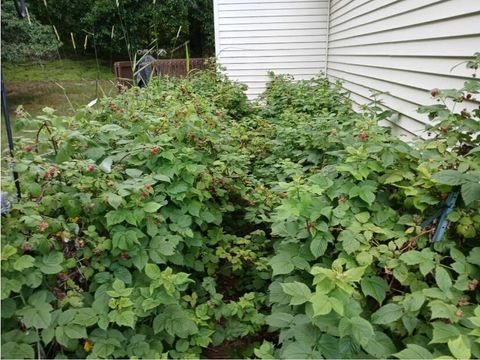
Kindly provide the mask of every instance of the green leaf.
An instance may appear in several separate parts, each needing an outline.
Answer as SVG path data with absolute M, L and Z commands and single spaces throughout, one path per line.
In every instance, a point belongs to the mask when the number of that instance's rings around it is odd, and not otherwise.
M 16 271 L 21 271 L 27 268 L 33 267 L 35 262 L 35 258 L 29 255 L 22 255 L 14 262 L 13 267 Z
M 406 349 L 403 350 L 393 355 L 399 359 L 431 359 L 435 358 L 433 356 L 428 350 L 421 346 L 413 344 L 408 344 Z
M 360 195 L 358 196 L 368 204 L 371 205 L 374 203 L 376 197 L 374 193 L 371 189 L 370 187 L 361 187 L 358 194 Z
M 87 332 L 85 327 L 77 324 L 70 324 L 64 326 L 64 331 L 67 336 L 71 339 L 84 339 L 88 338 Z
M 351 329 L 351 333 L 356 341 L 362 346 L 366 346 L 371 339 L 375 336 L 373 328 L 371 324 L 365 319 L 359 316 L 355 316 L 350 319 Z
M 470 342 L 467 336 L 463 335 L 460 335 L 459 337 L 453 340 L 449 340 L 448 343 L 448 347 L 450 351 L 455 357 L 457 359 L 470 359 L 471 355 L 471 349 Z
M 126 169 L 125 171 L 127 175 L 128 175 L 133 178 L 137 178 L 141 176 L 143 172 L 141 170 L 137 169 Z
M 460 335 L 460 331 L 456 326 L 437 321 L 432 323 L 433 329 L 433 335 L 430 344 L 441 343 L 446 343 L 450 340 L 457 339 Z
M 118 209 L 118 208 L 121 204 L 123 202 L 123 198 L 117 194 L 109 193 L 107 195 L 107 200 L 108 202 L 113 208 Z
M 159 279 L 161 276 L 161 272 L 159 267 L 155 264 L 146 264 L 145 267 L 145 274 L 151 279 L 156 280 L 154 279 Z
M 112 226 L 120 223 L 124 221 L 125 221 L 126 217 L 127 214 L 125 210 L 115 210 L 107 213 L 106 216 L 107 222 L 107 226 Z
M 407 294 L 403 302 L 403 306 L 406 311 L 409 312 L 414 312 L 420 310 L 420 309 L 425 301 L 425 297 L 423 293 L 418 291 L 410 294 Z
M 433 175 L 432 178 L 433 179 L 439 183 L 454 186 L 460 185 L 464 183 L 465 181 L 465 175 L 462 173 L 458 171 L 454 170 L 443 170 Z
M 135 326 L 136 317 L 134 312 L 130 310 L 121 311 L 115 310 L 113 310 L 113 311 L 109 313 L 109 319 L 117 324 L 117 325 L 122 326 L 127 326 L 132 328 L 132 330 Z
M 397 350 L 392 340 L 385 334 L 381 332 L 376 331 L 374 338 L 370 340 L 364 348 L 367 352 L 369 354 L 376 358 L 380 358 L 384 359 L 391 358 L 389 357 L 397 351 Z
M 281 328 L 285 328 L 290 326 L 294 318 L 292 314 L 281 312 L 275 312 L 266 317 L 266 323 L 271 326 L 274 327 Z
M 14 342 L 8 342 L 1 345 L 1 359 L 31 359 L 35 358 L 35 354 L 33 349 L 31 345 L 22 343 Z
M 155 202 L 149 202 L 144 205 L 143 210 L 148 213 L 154 213 L 158 211 L 163 205 Z
M 98 318 L 95 312 L 92 308 L 79 308 L 81 309 L 77 309 L 77 313 L 73 321 L 73 323 L 80 325 L 87 326 L 85 327 L 91 326 L 97 323 Z
M 315 316 L 325 315 L 331 312 L 332 308 L 332 304 L 328 296 L 320 293 L 314 293 L 309 300 L 312 304 L 314 315 Z M 339 301 L 335 299 L 334 299 L 334 301 Z
M 477 183 L 469 181 L 464 183 L 461 187 L 461 191 L 462 197 L 464 201 L 467 206 L 478 200 L 480 200 L 480 183 L 477 182 Z
M 474 247 L 470 252 L 467 258 L 467 260 L 470 264 L 474 264 L 480 266 L 480 247 Z
M 310 250 L 312 254 L 315 258 L 318 258 L 324 255 L 328 245 L 328 241 L 320 234 L 317 234 L 312 240 L 310 244 Z
M 411 250 L 402 254 L 399 258 L 408 265 L 416 265 L 422 263 L 423 260 L 424 262 L 424 258 L 420 252 L 415 250 Z
M 23 322 L 27 328 L 33 327 L 39 329 L 44 329 L 49 327 L 51 323 L 51 313 L 50 313 L 53 309 L 51 305 L 47 303 L 39 303 L 34 306 L 28 306 L 16 312 L 23 317 Z
M 453 284 L 449 274 L 448 273 L 446 269 L 440 266 L 439 265 L 436 269 L 435 274 L 435 279 L 438 286 L 441 290 L 447 293 L 450 293 Z
M 311 358 L 312 349 L 310 347 L 303 343 L 297 342 L 292 342 L 285 346 L 282 352 L 281 358 L 286 359 L 307 359 Z
M 296 281 L 292 283 L 285 283 L 281 284 L 283 291 L 287 294 L 291 296 L 290 305 L 300 305 L 308 301 L 311 296 L 311 292 L 307 285 L 303 283 Z
M 450 304 L 447 304 L 440 300 L 433 300 L 435 301 L 431 301 L 428 305 L 430 307 L 431 311 L 431 319 L 442 318 L 444 318 L 452 320 L 455 318 L 456 308 L 456 307 Z
M 274 256 L 270 259 L 269 263 L 273 270 L 273 276 L 284 274 L 288 274 L 292 272 L 294 270 L 294 266 L 292 262 L 292 258 L 287 254 L 283 253 L 281 253 Z
M 39 259 L 38 257 L 36 260 L 36 266 L 45 274 L 56 274 L 62 271 L 63 267 L 60 264 L 64 261 L 63 253 L 57 251 L 53 251 Z
M 401 318 L 403 314 L 402 307 L 397 304 L 391 303 L 381 307 L 381 308 L 372 314 L 371 318 L 373 323 L 378 324 L 390 324 L 395 321 Z
M 356 214 L 355 217 L 359 222 L 363 224 L 363 223 L 367 223 L 370 218 L 370 213 L 368 212 L 363 212 Z
M 381 304 L 386 296 L 386 292 L 390 289 L 386 280 L 380 277 L 376 276 L 372 276 L 370 277 L 366 277 L 361 280 L 361 288 L 365 296 L 370 296 L 374 298 L 377 302 Z
M 343 240 L 343 247 L 346 253 L 350 255 L 351 254 L 358 250 L 360 246 L 360 242 L 354 237 L 348 237 Z

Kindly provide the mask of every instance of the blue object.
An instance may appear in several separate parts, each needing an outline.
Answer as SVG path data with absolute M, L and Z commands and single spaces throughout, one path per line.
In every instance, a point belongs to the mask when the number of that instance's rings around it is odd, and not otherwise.
M 448 215 L 454 210 L 459 193 L 458 191 L 450 193 L 447 199 L 443 208 L 434 215 L 428 218 L 420 225 L 424 228 L 436 222 L 436 229 L 432 239 L 433 242 L 437 242 L 441 240 L 444 235 L 449 223 L 447 219 Z

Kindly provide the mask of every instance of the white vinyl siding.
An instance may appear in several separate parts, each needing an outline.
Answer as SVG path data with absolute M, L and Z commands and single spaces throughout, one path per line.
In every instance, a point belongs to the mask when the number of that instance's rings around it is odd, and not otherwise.
M 474 52 L 480 51 L 480 1 L 464 0 L 331 0 L 327 71 L 330 78 L 342 80 L 346 89 L 350 91 L 352 100 L 359 104 L 370 102 L 370 89 L 390 93 L 380 96 L 385 105 L 401 114 L 398 119 L 392 119 L 391 123 L 398 134 L 414 135 L 424 135 L 423 131 L 428 120 L 427 116 L 417 113 L 417 106 L 436 103 L 429 93 L 432 88 L 461 88 L 465 80 L 470 79 L 473 73 L 462 65 L 451 69 L 456 65 L 472 57 Z M 456 105 L 471 109 L 479 104 L 471 101 Z
M 264 91 L 268 77 L 268 71 L 294 75 L 296 79 L 310 79 L 325 70 L 326 50 L 329 0 L 214 0 L 214 9 L 216 48 L 216 55 L 219 62 L 225 69 L 230 79 L 243 83 L 248 86 L 247 94 L 251 99 Z

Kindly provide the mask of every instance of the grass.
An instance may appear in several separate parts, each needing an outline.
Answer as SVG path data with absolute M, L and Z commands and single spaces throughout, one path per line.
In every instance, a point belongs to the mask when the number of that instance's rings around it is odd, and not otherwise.
M 103 63 L 98 66 L 95 59 L 91 60 L 58 60 L 49 62 L 25 64 L 2 64 L 9 105 L 9 110 L 12 122 L 15 122 L 14 110 L 21 105 L 32 116 L 36 116 L 42 113 L 42 109 L 47 106 L 55 109 L 57 114 L 64 115 L 70 115 L 74 113 L 74 109 L 84 106 L 97 97 L 115 95 L 115 79 L 113 67 Z M 4 126 L 4 121 L 2 115 L 2 137 L 1 144 L 2 150 L 6 148 L 7 142 Z

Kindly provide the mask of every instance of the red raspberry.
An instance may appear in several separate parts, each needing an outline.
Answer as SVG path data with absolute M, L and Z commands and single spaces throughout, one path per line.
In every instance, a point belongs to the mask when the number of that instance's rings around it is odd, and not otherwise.
M 150 149 L 150 153 L 153 155 L 159 154 L 157 153 L 160 151 L 160 147 L 158 146 L 154 146 L 156 147 L 153 147 Z
M 366 133 L 362 133 L 358 134 L 358 137 L 361 139 L 365 139 L 369 138 L 369 135 Z
M 440 92 L 438 88 L 435 88 L 430 91 L 432 92 L 430 92 L 432 97 L 434 97 L 438 96 Z
M 90 173 L 95 171 L 95 166 L 91 164 L 89 164 L 88 166 L 87 164 L 86 171 Z

